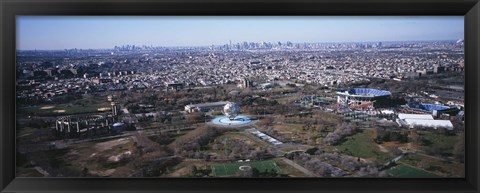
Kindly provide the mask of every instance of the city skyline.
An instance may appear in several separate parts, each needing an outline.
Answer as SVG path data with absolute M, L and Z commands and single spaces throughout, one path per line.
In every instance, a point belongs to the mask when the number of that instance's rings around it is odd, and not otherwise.
M 77 48 L 82 49 L 106 49 L 121 45 L 138 45 L 172 47 L 222 45 L 230 43 L 249 42 L 284 42 L 288 41 L 296 43 L 364 42 L 456 40 L 464 38 L 464 27 L 463 16 L 363 16 L 359 17 L 345 16 L 270 16 L 266 17 L 236 16 L 137 16 L 17 16 L 17 50 L 56 50 Z

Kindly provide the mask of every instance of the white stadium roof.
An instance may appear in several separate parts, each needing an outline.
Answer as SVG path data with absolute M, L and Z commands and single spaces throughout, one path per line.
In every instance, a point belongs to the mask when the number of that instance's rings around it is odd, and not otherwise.
M 398 116 L 399 119 L 420 119 L 433 120 L 433 119 L 432 115 L 426 114 L 406 114 L 400 113 Z
M 407 124 L 414 126 L 432 127 L 434 128 L 443 127 L 449 129 L 453 129 L 453 125 L 450 120 L 434 120 L 416 119 L 404 119 Z
M 432 116 L 433 115 L 419 114 L 399 114 L 398 117 L 397 122 L 401 125 L 408 126 L 412 128 L 417 127 L 425 127 L 438 128 L 442 127 L 451 130 L 453 129 L 453 125 L 450 120 L 434 120 Z

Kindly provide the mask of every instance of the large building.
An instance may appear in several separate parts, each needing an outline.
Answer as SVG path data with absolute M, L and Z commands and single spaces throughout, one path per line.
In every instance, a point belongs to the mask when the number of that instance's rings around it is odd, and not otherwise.
M 403 126 L 411 128 L 432 128 L 436 129 L 441 128 L 445 128 L 449 130 L 453 130 L 453 125 L 451 121 L 449 120 L 435 120 L 432 115 L 424 114 L 404 114 L 400 113 L 398 116 L 397 123 L 401 126 Z
M 253 83 L 252 85 L 252 81 L 249 80 L 245 78 L 246 79 L 243 79 L 242 83 L 242 87 L 245 88 L 247 88 L 252 87 Z
M 94 135 L 103 134 L 111 132 L 111 125 L 114 121 L 114 117 L 110 115 L 90 114 L 85 115 L 74 115 L 64 116 L 57 119 L 55 123 L 56 131 L 63 133 L 75 133 L 80 135 L 84 133 L 88 135 Z
M 375 107 L 375 102 L 388 98 L 391 94 L 389 91 L 365 88 L 353 88 L 351 89 L 345 90 L 341 90 L 336 92 L 337 96 L 337 103 L 339 106 L 351 108 L 371 108 Z
M 172 90 L 176 91 L 181 90 L 184 88 L 184 84 L 182 83 L 168 83 L 166 84 L 167 90 Z
M 418 103 L 407 103 L 404 108 L 403 111 L 407 113 L 424 114 L 430 114 L 434 116 L 439 116 L 443 114 L 448 114 L 452 116 L 457 115 L 460 111 L 460 109 L 456 107 L 452 107 L 441 105 L 434 104 Z
M 185 112 L 189 113 L 196 112 L 207 112 L 213 109 L 218 110 L 223 110 L 223 107 L 230 101 L 221 101 L 217 102 L 205 103 L 194 104 L 190 104 L 185 106 Z

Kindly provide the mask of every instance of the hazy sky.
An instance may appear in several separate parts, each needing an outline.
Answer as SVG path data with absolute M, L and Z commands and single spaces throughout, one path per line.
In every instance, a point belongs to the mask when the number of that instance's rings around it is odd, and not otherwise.
M 77 48 L 81 49 L 94 48 L 112 48 L 117 45 L 180 46 L 193 46 L 218 45 L 247 41 L 252 42 L 287 42 L 360 42 L 385 41 L 436 40 L 455 40 L 464 37 L 464 16 L 443 16 L 439 17 L 419 16 L 392 16 L 388 17 L 370 16 L 355 17 L 349 16 L 307 16 L 282 16 L 272 17 L 250 16 L 246 17 L 194 16 L 153 16 L 149 17 L 139 16 L 17 16 L 17 50 L 32 50 Z

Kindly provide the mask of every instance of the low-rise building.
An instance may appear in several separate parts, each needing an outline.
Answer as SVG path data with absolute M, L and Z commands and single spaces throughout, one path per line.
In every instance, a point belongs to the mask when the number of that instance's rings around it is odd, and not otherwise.
M 449 130 L 453 130 L 453 125 L 451 121 L 449 120 L 435 120 L 432 115 L 426 114 L 404 114 L 400 113 L 398 116 L 397 123 L 401 126 L 405 126 L 411 128 L 432 128 L 436 129 L 441 128 L 445 128 Z
M 190 104 L 185 106 L 185 110 L 187 113 L 200 112 L 207 112 L 213 109 L 220 110 L 224 109 L 222 108 L 230 101 L 221 101 L 217 102 L 205 103 L 194 104 Z

